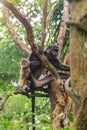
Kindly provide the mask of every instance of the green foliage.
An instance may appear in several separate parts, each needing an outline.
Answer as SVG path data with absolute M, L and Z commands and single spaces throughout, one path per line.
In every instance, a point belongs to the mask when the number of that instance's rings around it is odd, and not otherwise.
M 49 98 L 36 98 L 36 129 L 38 130 L 42 129 L 43 130 L 51 130 L 50 122 L 51 123 L 49 112 L 50 114 L 50 105 Z
M 73 112 L 71 111 L 70 115 L 69 113 L 69 118 L 70 122 L 73 122 L 74 118 L 73 120 Z
M 8 85 L 12 86 L 10 85 L 11 81 L 15 81 L 18 82 L 18 79 L 17 79 L 19 76 L 19 62 L 23 56 L 24 57 L 26 56 L 22 54 L 22 53 L 17 46 L 13 44 L 14 45 L 8 44 L 6 42 L 6 44 L 4 44 L 1 48 L 0 46 L 0 54 L 1 52 L 0 58 L 0 62 L 1 60 L 0 65 L 0 83 L 2 87 L 3 85 L 2 89 L 3 88 L 7 86 L 5 85 L 10 86 Z M 6 45 L 7 44 L 8 45 L 7 46 L 4 45 Z
M 49 98 L 42 98 L 38 97 L 40 98 L 36 98 L 36 110 L 38 114 L 45 113 L 50 113 L 50 105 Z M 39 110 L 38 108 L 39 106 Z
M 75 127 L 71 128 L 67 127 L 63 129 L 57 129 L 60 130 L 77 130 Z
M 25 130 L 28 126 L 30 130 L 32 129 L 31 118 L 32 120 L 31 105 L 31 100 L 24 96 L 20 95 L 14 96 L 16 95 L 12 96 L 11 96 L 6 103 L 4 107 L 4 109 L 1 113 L 0 111 L 0 128 L 3 129 L 10 130 L 8 129 L 13 130 L 22 130 L 20 129 Z M 51 130 L 50 122 L 50 118 L 47 111 L 46 110 L 48 105 L 49 108 L 49 101 L 45 102 L 46 100 L 47 99 L 43 98 L 43 101 L 41 97 L 41 102 L 38 101 L 40 100 L 39 97 L 36 101 L 36 123 L 35 126 L 37 130 L 40 130 L 42 127 L 42 130 Z M 42 103 L 43 109 L 44 109 L 42 112 L 41 104 Z M 37 104 L 39 102 L 40 104 Z M 37 108 L 38 106 L 38 110 Z
M 59 0 L 57 3 L 57 1 L 52 4 L 51 9 L 48 16 L 47 25 L 47 30 L 48 36 L 46 44 L 47 47 L 49 44 L 53 44 L 57 43 L 58 36 L 60 28 L 61 17 L 63 12 L 63 0 Z M 63 61 L 67 52 L 69 51 L 69 28 L 67 28 L 65 37 L 64 42 L 62 55 L 61 60 Z
M 53 44 L 57 42 L 57 39 L 59 31 L 60 24 L 62 13 L 63 5 L 63 1 L 61 1 L 57 2 L 53 3 L 53 4 L 49 13 L 48 18 L 47 24 L 49 37 L 48 38 L 48 44 Z
M 65 128 L 61 130 L 70 130 L 70 128 L 68 127 Z
M 14 129 L 19 130 L 21 130 L 23 127 L 23 130 L 25 130 L 26 126 L 26 122 L 29 118 L 30 120 L 32 115 L 31 112 L 30 108 L 29 110 L 30 106 L 30 101 L 27 97 L 20 95 L 14 96 L 16 95 L 12 96 L 11 96 L 6 103 L 4 107 L 4 109 L 1 113 L 0 111 L 0 127 L 1 129 L 10 130 L 8 129 L 12 130 L 16 130 Z
M 2 37 L 3 37 L 0 41 L 0 85 L 2 89 L 9 88 L 13 85 L 10 85 L 11 81 L 15 81 L 18 82 L 17 80 L 19 79 L 17 79 L 19 76 L 19 62 L 21 59 L 21 58 L 25 57 L 25 53 L 24 55 L 23 52 L 19 49 L 17 45 L 15 45 L 13 41 L 9 36 L 8 38 L 9 34 L 8 36 L 8 31 L 5 31 L 6 37 L 5 35 L 5 39 L 2 32 Z

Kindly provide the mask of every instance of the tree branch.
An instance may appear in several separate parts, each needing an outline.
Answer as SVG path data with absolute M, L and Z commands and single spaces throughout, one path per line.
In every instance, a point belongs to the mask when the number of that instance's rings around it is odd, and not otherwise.
M 68 20 L 67 19 L 66 24 L 73 26 L 75 26 L 80 29 L 86 32 L 87 32 L 87 25 L 84 24 L 80 22 L 77 22 L 72 20 Z
M 44 56 L 43 53 L 40 52 L 38 46 L 35 41 L 34 38 L 34 36 L 31 24 L 29 23 L 27 19 L 23 16 L 22 15 L 12 3 L 6 0 L 0 0 L 0 2 L 12 11 L 12 12 L 17 18 L 24 26 L 26 29 L 27 35 L 27 39 L 32 49 L 36 55 L 37 55 L 44 65 L 52 74 L 56 79 L 59 78 L 60 80 L 60 78 L 56 71 L 55 67 L 51 64 L 50 63 L 47 58 L 47 57 Z
M 35 93 L 32 93 L 32 92 L 31 88 L 29 93 L 29 90 L 28 92 L 22 89 L 18 89 L 13 93 L 16 94 L 21 94 L 27 96 L 28 98 L 35 97 L 48 97 L 48 94 Z
M 9 19 L 8 9 L 7 8 L 3 6 L 2 9 L 4 18 L 6 22 L 6 25 L 11 35 L 15 42 L 18 46 L 25 54 L 29 56 L 31 53 L 31 52 L 22 42 L 22 40 L 21 42 L 17 35 L 15 31 L 13 29 L 11 21 Z
M 2 101 L 0 103 L 0 109 L 1 111 L 4 107 L 5 102 L 6 102 L 9 97 L 10 96 L 5 94 L 5 98 L 2 97 Z
M 64 5 L 63 10 L 62 21 L 61 19 L 60 29 L 58 37 L 57 43 L 59 47 L 59 54 L 58 54 L 60 59 L 61 56 L 63 47 L 64 41 L 66 30 L 67 25 L 66 24 L 65 19 L 67 19 L 69 14 L 69 6 L 70 6 L 68 1 L 66 0 L 64 0 Z
M 46 24 L 47 12 L 47 6 L 48 0 L 44 0 L 43 11 L 42 26 L 42 35 L 41 42 L 41 46 L 44 47 L 44 44 L 46 36 Z
M 71 89 L 70 90 L 70 86 L 71 78 L 69 78 L 65 83 L 65 90 L 75 103 L 79 106 L 81 106 L 81 102 L 78 96 L 79 95 L 75 95 L 77 94 Z
M 19 94 L 21 94 L 27 96 L 28 98 L 37 97 L 49 97 L 47 93 L 46 94 L 42 93 L 43 94 L 39 93 L 32 93 L 32 90 L 31 90 L 28 92 L 22 89 L 17 89 L 12 93 L 16 95 Z M 2 97 L 0 104 L 0 111 L 3 110 L 5 104 L 9 97 L 13 95 L 11 94 L 9 95 L 5 93 Z M 42 88 L 41 91 L 43 90 Z M 39 88 L 39 90 L 40 90 L 40 89 Z M 5 97 L 4 98 L 4 96 L 5 96 Z

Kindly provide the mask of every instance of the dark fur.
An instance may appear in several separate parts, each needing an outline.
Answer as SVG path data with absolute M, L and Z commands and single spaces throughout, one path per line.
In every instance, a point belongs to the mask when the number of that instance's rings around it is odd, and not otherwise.
M 48 46 L 46 50 L 44 52 L 41 47 L 39 47 L 41 53 L 41 50 L 43 54 L 44 53 L 44 54 L 48 59 L 53 66 L 60 70 L 66 71 L 70 71 L 70 67 L 62 64 L 58 58 L 57 55 L 58 57 L 58 46 L 54 45 L 50 45 L 52 46 Z M 31 53 L 30 58 L 29 56 L 30 65 L 30 69 L 32 73 L 33 74 L 35 74 L 41 67 L 42 69 L 42 63 L 39 58 L 34 54 L 36 53 Z

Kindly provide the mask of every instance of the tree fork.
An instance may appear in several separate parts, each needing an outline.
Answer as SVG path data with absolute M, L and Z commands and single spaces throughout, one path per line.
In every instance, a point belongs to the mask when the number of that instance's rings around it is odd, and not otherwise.
M 38 46 L 35 41 L 34 38 L 34 36 L 31 24 L 29 22 L 17 9 L 12 3 L 6 0 L 0 0 L 0 2 L 12 11 L 12 12 L 16 17 L 24 26 L 26 28 L 27 36 L 28 43 L 29 43 L 32 49 L 42 62 L 47 69 L 51 72 L 56 79 L 59 78 L 60 78 L 56 71 L 55 67 L 51 64 L 50 63 L 47 59 L 48 58 L 44 56 L 43 53 L 40 52 Z

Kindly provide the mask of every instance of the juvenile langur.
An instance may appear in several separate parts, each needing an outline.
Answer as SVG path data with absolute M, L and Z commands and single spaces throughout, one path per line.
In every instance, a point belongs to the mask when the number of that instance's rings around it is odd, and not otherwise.
M 30 75 L 31 71 L 30 73 L 29 64 L 30 64 L 28 60 L 26 59 L 22 59 L 20 63 L 20 73 L 19 84 L 22 88 L 25 83 L 25 81 L 27 81 L 29 82 L 28 85 L 30 82 L 28 79 Z

